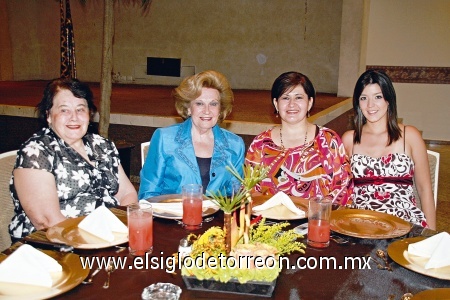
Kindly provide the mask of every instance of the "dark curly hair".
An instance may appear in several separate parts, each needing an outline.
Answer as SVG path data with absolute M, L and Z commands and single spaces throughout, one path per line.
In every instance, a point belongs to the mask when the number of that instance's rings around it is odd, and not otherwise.
M 36 110 L 38 114 L 38 117 L 43 124 L 48 124 L 47 119 L 49 111 L 53 105 L 53 100 L 57 93 L 61 90 L 70 90 L 75 97 L 85 99 L 87 102 L 90 113 L 91 119 L 95 113 L 96 113 L 97 109 L 93 101 L 93 94 L 91 90 L 87 84 L 79 81 L 78 79 L 68 78 L 56 78 L 51 81 L 47 84 L 43 94 L 42 100 L 40 102 L 36 107 Z

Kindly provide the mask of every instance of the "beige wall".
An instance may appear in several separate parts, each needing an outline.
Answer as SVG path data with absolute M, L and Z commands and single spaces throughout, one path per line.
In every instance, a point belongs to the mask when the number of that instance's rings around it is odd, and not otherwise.
M 150 10 L 143 14 L 139 5 L 124 6 L 122 1 L 116 1 L 116 11 L 114 47 L 114 72 L 120 73 L 125 83 L 177 85 L 180 78 L 145 76 L 146 56 L 178 57 L 182 59 L 182 66 L 195 66 L 196 72 L 214 68 L 222 72 L 230 79 L 233 88 L 254 89 L 269 89 L 274 79 L 283 71 L 298 70 L 308 75 L 320 92 L 338 93 L 342 96 L 351 96 L 354 82 L 366 65 L 407 66 L 431 66 L 450 67 L 450 0 L 275 0 L 271 1 L 153 0 Z M 59 75 L 59 2 L 54 0 L 0 0 L 0 27 L 0 80 L 50 79 Z M 422 130 L 426 139 L 450 141 L 450 118 L 446 117 L 450 92 L 450 85 L 395 83 L 398 96 L 399 113 L 406 124 L 412 124 Z M 84 8 L 78 0 L 71 0 L 75 34 L 78 77 L 86 81 L 100 81 L 103 1 L 89 0 Z M 266 64 L 259 64 L 255 57 L 263 53 L 267 58 Z
M 370 11 L 368 17 L 367 47 L 366 64 L 371 65 L 394 66 L 427 66 L 450 67 L 450 1 L 446 0 L 371 0 L 370 5 Z M 395 83 L 398 105 L 399 116 L 403 118 L 405 124 L 413 125 L 422 131 L 425 139 L 450 141 L 450 119 L 448 115 L 450 103 L 450 84 L 425 84 Z
M 145 76 L 146 56 L 182 58 L 182 66 L 195 66 L 196 72 L 212 68 L 222 72 L 230 79 L 233 88 L 260 89 L 270 89 L 273 80 L 284 71 L 298 70 L 308 75 L 319 91 L 337 93 L 342 0 L 298 0 L 250 1 L 234 0 L 222 1 L 200 0 L 193 1 L 171 0 L 153 0 L 150 10 L 143 14 L 139 5 L 124 6 L 122 1 L 116 1 L 115 35 L 113 52 L 114 58 L 114 72 L 143 84 L 177 84 L 181 79 L 167 77 Z M 8 11 L 13 50 L 14 80 L 39 79 L 48 79 L 59 75 L 59 2 L 54 0 L 7 0 Z M 75 35 L 78 78 L 88 81 L 100 81 L 102 18 L 103 10 L 102 1 L 88 1 L 85 9 L 80 5 L 80 1 L 72 0 L 71 4 Z M 259 53 L 268 57 L 265 64 L 258 63 L 256 57 Z

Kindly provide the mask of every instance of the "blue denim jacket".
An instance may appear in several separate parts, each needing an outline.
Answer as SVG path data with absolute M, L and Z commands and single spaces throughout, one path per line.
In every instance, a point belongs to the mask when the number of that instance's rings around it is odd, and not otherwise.
M 191 117 L 182 123 L 163 128 L 156 129 L 151 139 L 148 154 L 143 167 L 140 173 L 140 186 L 138 195 L 139 199 L 146 199 L 154 196 L 166 194 L 180 194 L 183 185 L 194 183 L 202 185 L 200 171 L 196 159 L 191 134 L 192 122 Z M 230 194 L 233 186 L 238 181 L 231 173 L 224 168 L 228 165 L 232 165 L 242 174 L 242 169 L 244 162 L 245 146 L 242 138 L 235 134 L 223 129 L 217 125 L 213 127 L 214 141 L 214 146 L 210 169 L 210 181 L 206 190 Z

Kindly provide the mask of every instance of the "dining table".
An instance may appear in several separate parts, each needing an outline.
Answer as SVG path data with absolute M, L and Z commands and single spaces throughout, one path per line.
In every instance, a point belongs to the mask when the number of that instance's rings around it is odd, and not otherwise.
M 377 262 L 376 250 L 387 251 L 389 244 L 404 238 L 431 235 L 433 231 L 414 225 L 406 235 L 388 239 L 378 238 L 374 239 L 354 237 L 333 233 L 333 235 L 341 237 L 342 241 L 331 241 L 328 247 L 320 249 L 307 246 L 304 253 L 295 252 L 285 256 L 293 267 L 300 261 L 299 268 L 283 268 L 277 279 L 271 298 L 276 299 L 400 299 L 407 293 L 416 294 L 425 290 L 440 288 L 450 288 L 450 280 L 440 279 L 424 275 L 408 269 L 387 258 L 391 270 L 377 267 L 382 259 Z M 138 258 L 131 256 L 127 249 L 121 251 L 117 246 L 98 249 L 74 249 L 73 252 L 83 258 L 106 258 L 110 257 L 127 259 L 125 267 L 117 269 L 110 274 L 110 285 L 108 289 L 102 288 L 108 275 L 103 269 L 93 279 L 93 283 L 88 285 L 81 284 L 51 299 L 140 299 L 144 289 L 154 283 L 171 283 L 183 289 L 179 299 L 264 299 L 261 296 L 219 292 L 214 290 L 201 291 L 188 289 L 181 275 L 181 270 L 176 269 L 172 272 L 163 266 L 153 269 L 143 263 L 137 269 L 134 264 Z M 191 234 L 200 234 L 214 226 L 223 227 L 224 215 L 220 210 L 210 216 L 207 222 L 203 222 L 201 230 L 187 231 L 180 224 L 178 220 L 154 217 L 153 224 L 153 252 L 146 258 L 163 262 L 177 252 L 181 240 Z M 306 218 L 288 220 L 290 229 L 308 221 Z M 324 258 L 333 258 L 337 265 L 321 265 L 317 262 Z M 358 259 L 352 259 L 355 263 L 346 266 L 346 261 L 349 257 Z M 2 251 L 8 255 L 17 245 Z M 114 213 L 126 212 L 126 208 L 122 207 Z M 299 240 L 306 245 L 306 237 Z M 126 243 L 119 246 L 127 247 Z M 89 273 L 94 272 L 95 266 Z

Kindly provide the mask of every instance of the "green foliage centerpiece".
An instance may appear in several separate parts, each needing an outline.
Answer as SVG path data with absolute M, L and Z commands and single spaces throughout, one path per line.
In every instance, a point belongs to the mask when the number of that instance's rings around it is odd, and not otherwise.
M 265 224 L 264 217 L 258 224 L 250 224 L 252 206 L 251 191 L 256 184 L 267 176 L 268 169 L 260 167 L 244 166 L 244 177 L 240 176 L 236 169 L 230 167 L 226 167 L 241 183 L 240 187 L 229 196 L 216 192 L 207 191 L 207 196 L 220 207 L 224 214 L 224 228 L 212 227 L 202 234 L 197 236 L 191 234 L 188 238 L 193 241 L 191 255 L 183 262 L 182 273 L 184 277 L 194 277 L 198 280 L 212 280 L 220 282 L 228 282 L 236 279 L 241 285 L 248 282 L 259 282 L 274 283 L 281 270 L 279 262 L 280 256 L 297 251 L 304 253 L 305 245 L 297 241 L 301 236 L 293 231 L 284 229 L 290 224 L 286 222 L 269 225 Z M 237 213 L 239 209 L 239 228 L 237 224 Z M 223 290 L 223 292 L 237 292 Z M 203 263 L 198 264 L 199 260 Z

